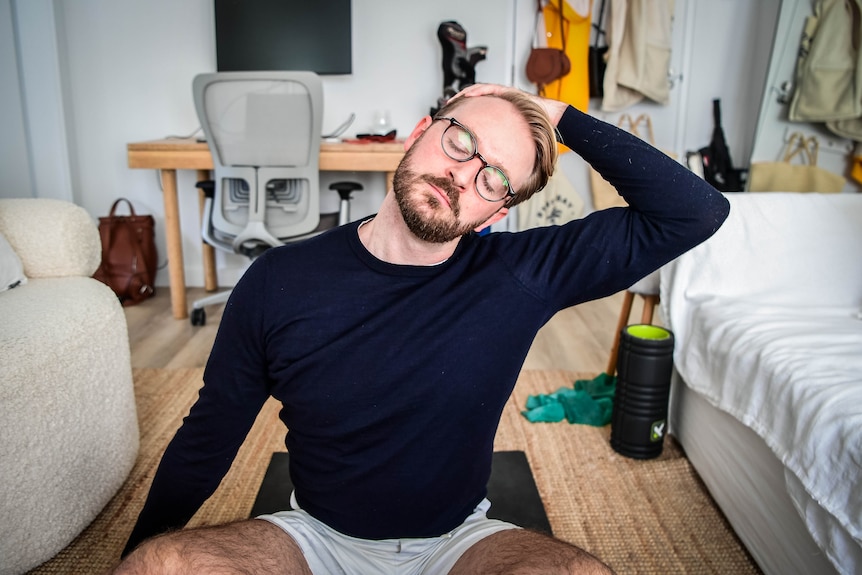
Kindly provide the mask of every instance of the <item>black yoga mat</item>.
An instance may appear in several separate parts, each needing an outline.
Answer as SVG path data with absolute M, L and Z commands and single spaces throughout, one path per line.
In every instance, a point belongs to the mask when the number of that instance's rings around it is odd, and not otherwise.
M 488 485 L 488 498 L 492 504 L 487 517 L 503 520 L 529 529 L 552 534 L 551 528 L 528 463 L 525 453 L 521 451 L 498 451 L 493 454 L 491 475 Z M 277 452 L 273 454 L 251 512 L 251 517 L 290 509 L 290 497 L 293 487 L 289 474 L 289 453 Z

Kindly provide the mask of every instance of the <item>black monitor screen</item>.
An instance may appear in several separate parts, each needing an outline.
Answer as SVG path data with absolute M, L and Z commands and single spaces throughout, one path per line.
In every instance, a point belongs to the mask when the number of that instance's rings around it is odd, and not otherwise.
M 351 42 L 351 0 L 214 0 L 215 10 L 217 65 L 218 71 L 281 70 L 306 70 L 322 74 L 348 74 L 352 73 Z

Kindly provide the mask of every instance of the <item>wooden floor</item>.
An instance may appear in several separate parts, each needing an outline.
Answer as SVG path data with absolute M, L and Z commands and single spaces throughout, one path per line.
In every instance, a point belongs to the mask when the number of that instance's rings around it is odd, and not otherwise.
M 605 371 L 622 301 L 622 293 L 561 311 L 540 331 L 524 365 L 524 369 L 560 369 L 593 373 Z M 204 366 L 216 333 L 223 306 L 207 307 L 207 324 L 201 327 L 193 327 L 188 320 L 177 320 L 172 317 L 168 288 L 160 288 L 154 297 L 136 306 L 124 308 L 128 324 L 133 368 L 183 368 Z M 187 292 L 189 302 L 206 295 L 203 288 L 190 288 Z M 640 298 L 636 298 L 631 318 L 640 318 Z

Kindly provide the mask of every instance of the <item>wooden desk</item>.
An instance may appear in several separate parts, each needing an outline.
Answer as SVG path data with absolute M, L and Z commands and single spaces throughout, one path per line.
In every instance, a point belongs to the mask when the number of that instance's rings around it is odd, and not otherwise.
M 210 178 L 210 172 L 214 167 L 208 144 L 191 139 L 168 139 L 127 144 L 128 164 L 130 168 L 160 170 L 162 179 L 166 237 L 172 310 L 175 318 L 182 319 L 188 317 L 188 306 L 186 301 L 182 237 L 180 225 L 176 170 L 197 170 L 198 181 Z M 387 190 L 391 187 L 392 177 L 404 153 L 403 142 L 354 144 L 342 143 L 321 143 L 319 166 L 321 171 L 358 171 L 386 173 Z M 205 287 L 209 292 L 218 288 L 213 247 L 203 243 L 203 262 Z M 199 191 L 199 200 L 201 212 L 203 208 L 203 193 Z

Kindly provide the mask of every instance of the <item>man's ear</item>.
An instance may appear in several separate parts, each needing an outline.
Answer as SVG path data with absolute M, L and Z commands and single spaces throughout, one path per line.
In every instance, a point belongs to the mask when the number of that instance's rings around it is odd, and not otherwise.
M 479 226 L 474 229 L 474 231 L 479 232 L 504 218 L 508 213 L 508 207 L 504 207 L 496 212 L 483 223 Z
M 409 149 L 421 135 L 424 131 L 428 129 L 433 122 L 432 116 L 426 116 L 420 120 L 406 139 L 404 146 L 405 150 Z

